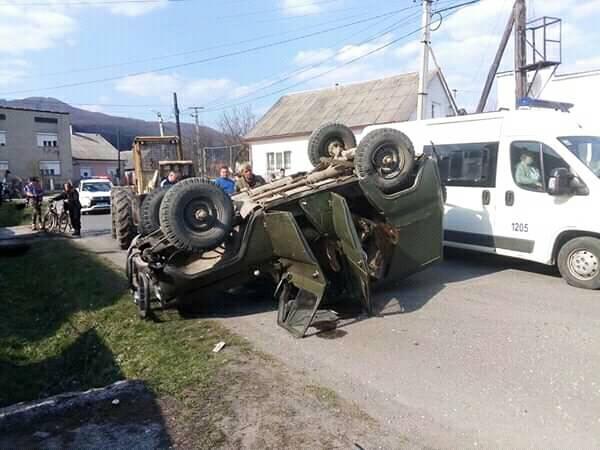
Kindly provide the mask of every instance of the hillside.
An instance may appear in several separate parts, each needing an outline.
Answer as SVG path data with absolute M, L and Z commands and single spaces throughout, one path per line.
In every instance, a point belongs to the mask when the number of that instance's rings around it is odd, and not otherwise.
M 117 129 L 120 133 L 119 145 L 122 150 L 130 150 L 132 141 L 135 136 L 151 136 L 159 134 L 159 126 L 157 122 L 115 116 L 74 107 L 57 99 L 44 97 L 31 97 L 19 100 L 8 100 L 0 99 L 0 106 L 18 107 L 70 113 L 71 121 L 74 131 L 82 132 L 97 133 L 102 135 L 116 147 L 117 143 Z M 222 145 L 223 141 L 221 133 L 211 128 L 203 126 L 200 130 L 201 142 L 207 146 L 215 146 Z M 195 128 L 194 124 L 181 122 L 184 150 L 193 148 Z M 176 135 L 176 127 L 174 122 L 165 122 L 165 134 Z

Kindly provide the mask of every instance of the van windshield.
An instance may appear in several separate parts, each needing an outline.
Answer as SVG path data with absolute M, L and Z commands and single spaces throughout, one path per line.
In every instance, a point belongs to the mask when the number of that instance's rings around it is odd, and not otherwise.
M 569 136 L 565 137 L 558 137 L 559 141 L 563 144 L 598 177 L 600 178 L 600 137 L 596 136 Z

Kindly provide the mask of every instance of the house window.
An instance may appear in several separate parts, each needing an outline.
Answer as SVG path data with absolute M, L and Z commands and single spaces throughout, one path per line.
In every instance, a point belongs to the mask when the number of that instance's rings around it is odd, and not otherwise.
M 42 117 L 36 117 L 35 116 L 34 121 L 38 123 L 43 123 L 56 124 L 58 123 L 58 119 L 54 118 Z
M 6 115 L 4 114 L 0 114 L 0 120 L 6 120 Z
M 43 176 L 60 176 L 61 173 L 60 168 L 60 161 L 40 161 L 40 174 Z
M 4 131 L 0 131 L 0 146 L 6 146 L 6 132 Z
M 285 151 L 281 152 L 267 152 L 267 172 L 269 175 L 274 173 L 278 173 L 282 168 L 286 171 L 291 170 L 291 151 Z
M 0 161 L 0 173 L 4 173 L 5 171 L 9 169 L 9 165 L 8 161 Z
M 58 135 L 55 133 L 37 133 L 37 146 L 47 148 L 54 148 L 58 147 Z
M 442 183 L 447 186 L 480 187 L 495 187 L 496 183 L 496 178 L 497 156 L 499 143 L 469 143 L 467 144 L 461 144 L 426 146 L 423 151 L 427 154 L 432 155 L 437 158 Z

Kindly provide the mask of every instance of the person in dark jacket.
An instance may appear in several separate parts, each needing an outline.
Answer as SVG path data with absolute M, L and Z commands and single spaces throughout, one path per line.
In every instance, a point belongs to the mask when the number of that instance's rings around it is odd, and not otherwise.
M 55 201 L 63 200 L 63 207 L 68 211 L 72 226 L 74 230 L 73 232 L 73 236 L 80 236 L 81 228 L 81 206 L 77 190 L 73 187 L 72 183 L 69 182 L 64 184 L 64 189 L 62 193 L 51 199 Z

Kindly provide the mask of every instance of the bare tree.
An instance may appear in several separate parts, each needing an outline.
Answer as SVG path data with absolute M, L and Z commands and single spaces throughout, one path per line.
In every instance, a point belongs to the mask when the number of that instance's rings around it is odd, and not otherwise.
M 253 129 L 256 124 L 257 119 L 250 106 L 240 108 L 236 107 L 228 111 L 224 111 L 221 116 L 218 123 L 220 130 L 223 134 L 226 145 L 234 145 L 243 144 L 244 136 Z

